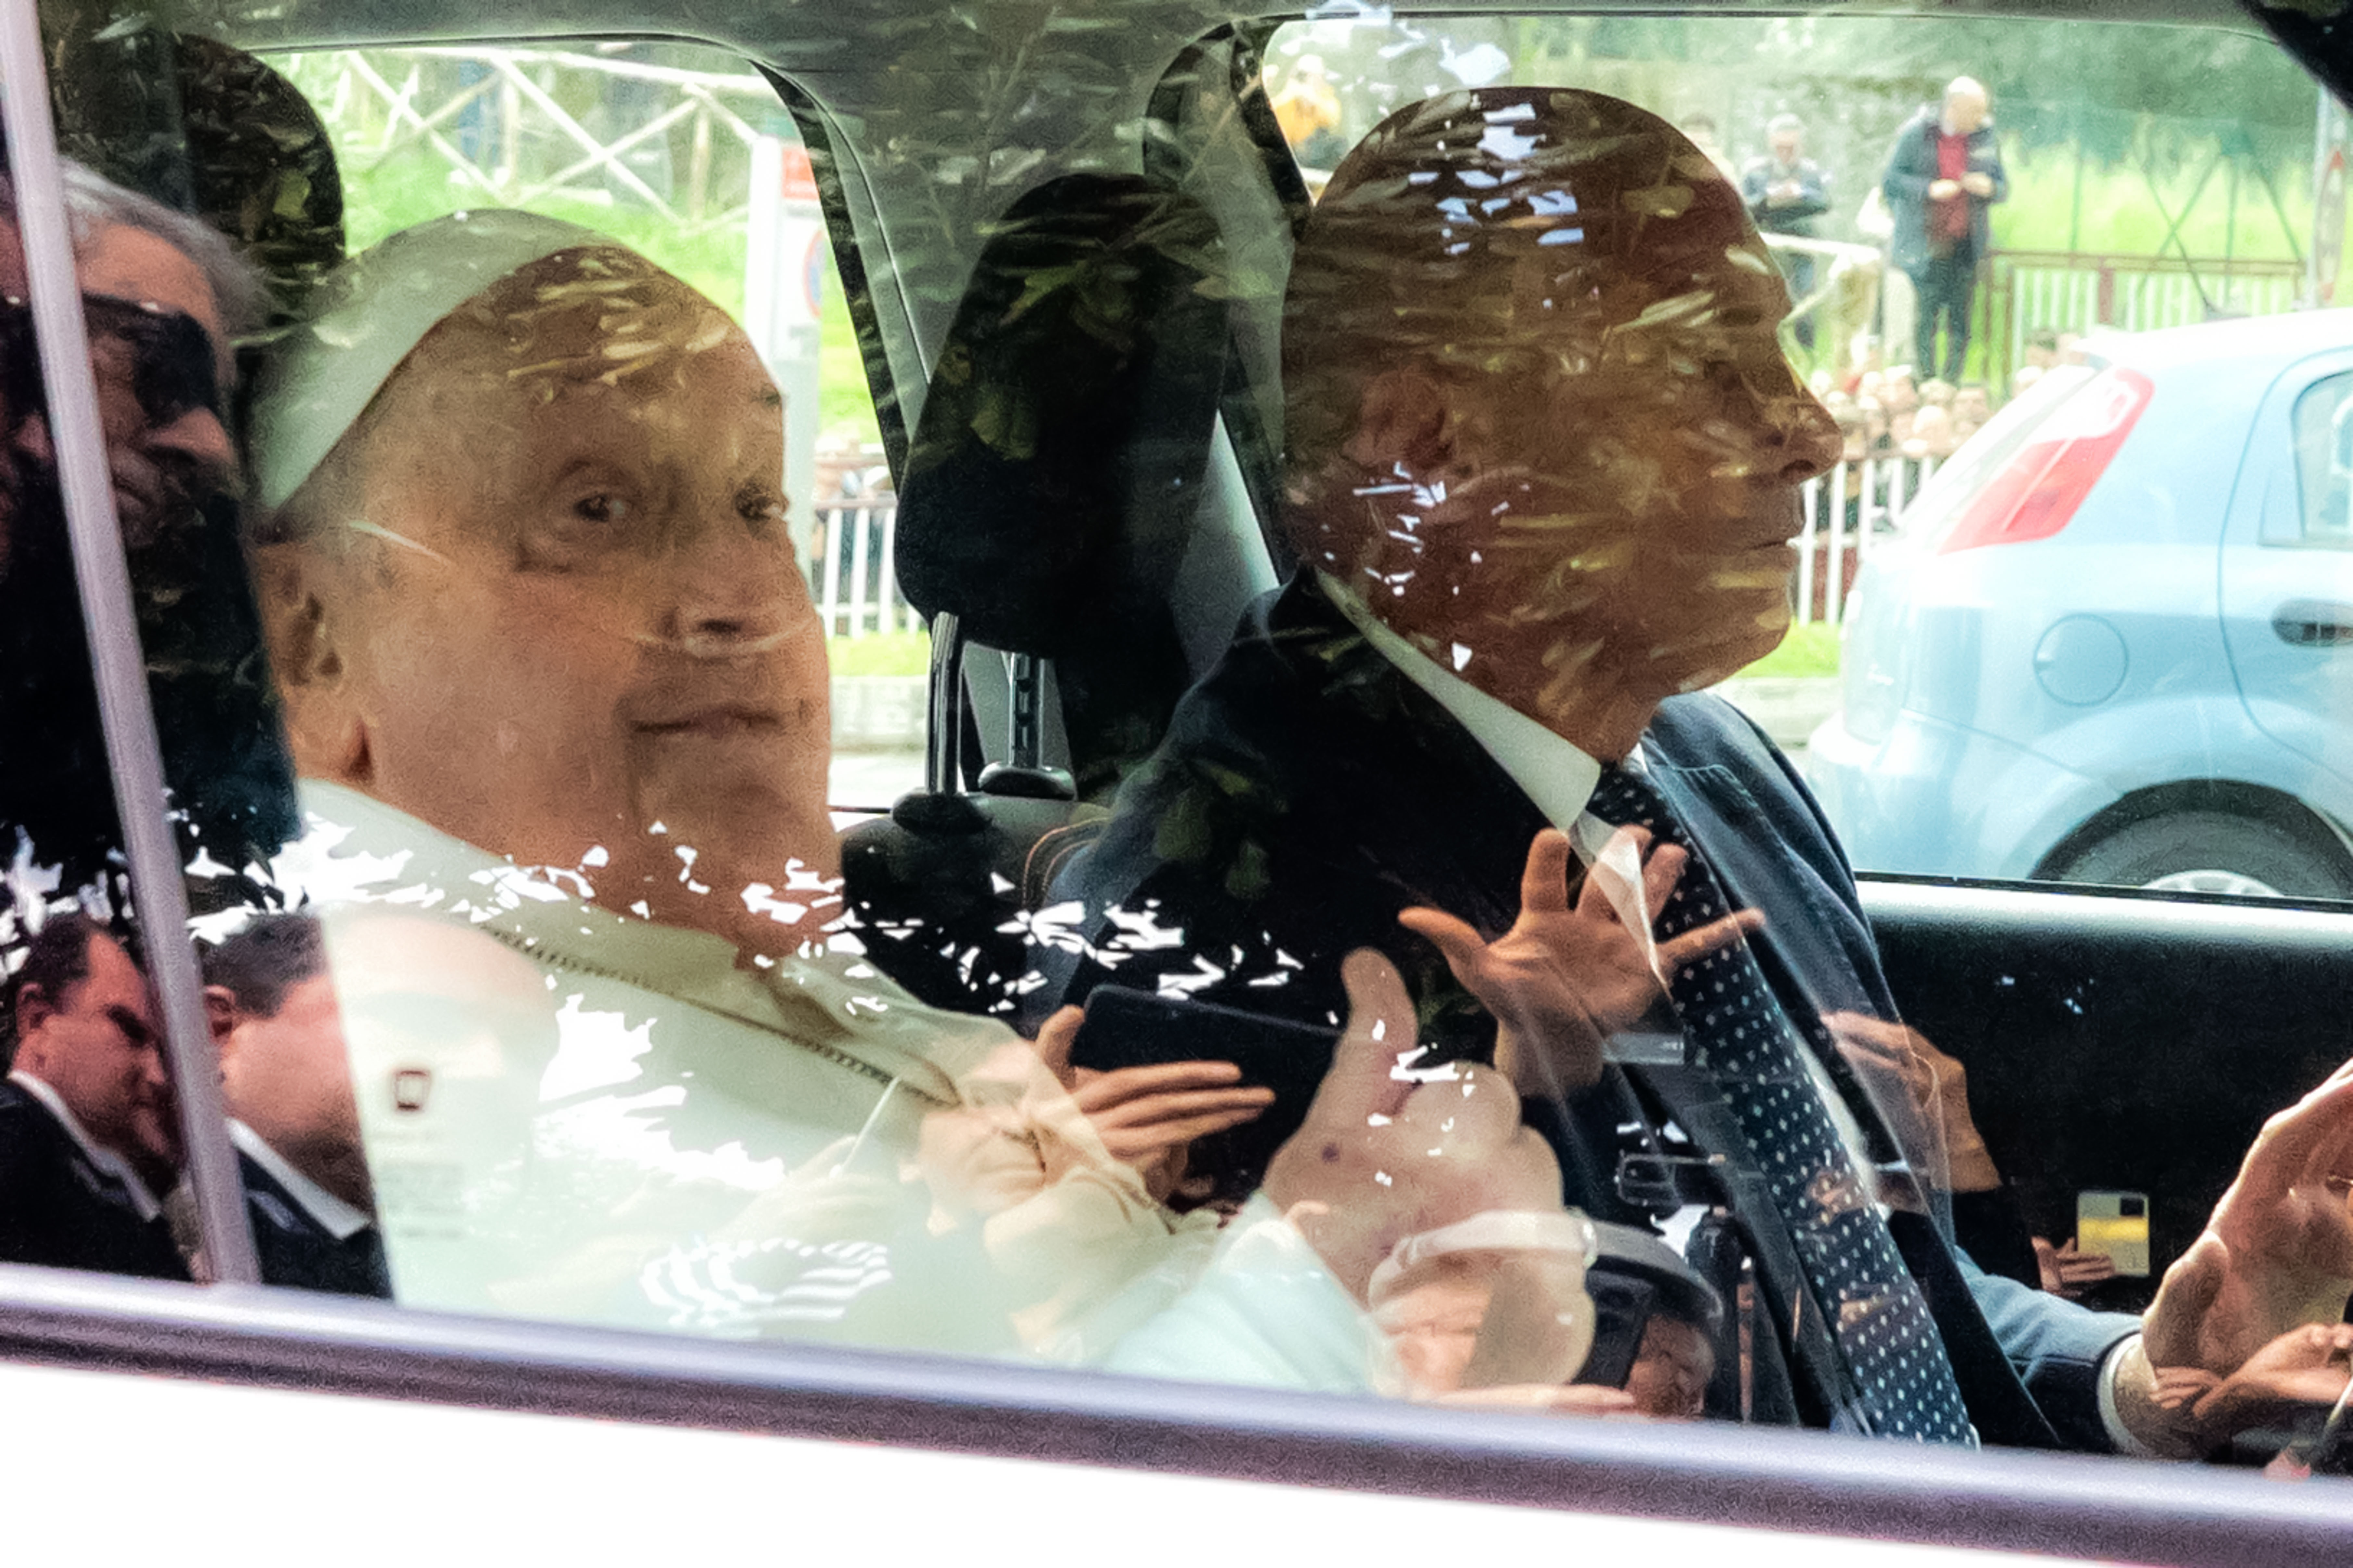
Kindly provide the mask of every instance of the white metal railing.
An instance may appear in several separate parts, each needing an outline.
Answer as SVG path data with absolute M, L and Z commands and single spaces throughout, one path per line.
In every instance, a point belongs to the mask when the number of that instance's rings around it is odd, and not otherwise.
M 1868 557 L 1876 539 L 1891 531 L 1939 466 L 1937 458 L 1894 456 L 1842 464 L 1801 487 L 1802 527 L 1798 538 L 1797 619 L 1802 623 L 1841 624 L 1846 605 L 1848 576 Z M 923 629 L 923 617 L 906 599 L 897 581 L 895 552 L 896 497 L 886 495 L 835 501 L 817 507 L 806 565 L 813 596 L 828 637 L 851 637 Z
M 2083 332 L 2105 325 L 2130 332 L 2203 322 L 2218 311 L 2243 315 L 2275 315 L 2295 309 L 2301 280 L 2284 274 L 2203 279 L 2186 272 L 2128 272 L 2111 268 L 2105 285 L 2101 268 L 2018 265 L 2012 272 L 2014 354 L 2022 354 L 2025 334 L 2035 329 Z
M 1846 606 L 1848 573 L 1867 559 L 1877 537 L 1894 530 L 1909 504 L 1934 474 L 1939 460 L 1932 457 L 1915 458 L 1899 455 L 1841 463 L 1827 475 L 1807 481 L 1801 489 L 1802 530 L 1795 542 L 1799 553 L 1796 617 L 1800 624 L 1841 625 Z
M 835 501 L 817 506 L 807 572 L 827 636 L 850 637 L 923 629 L 923 618 L 901 592 L 895 570 L 895 496 L 887 495 Z

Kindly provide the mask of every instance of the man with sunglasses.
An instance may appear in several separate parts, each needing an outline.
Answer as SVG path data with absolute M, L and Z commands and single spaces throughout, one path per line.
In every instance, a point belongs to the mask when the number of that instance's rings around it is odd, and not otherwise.
M 235 488 L 236 465 L 222 395 L 231 376 L 230 333 L 246 326 L 259 299 L 255 283 L 223 237 L 195 220 L 67 164 L 68 207 L 117 506 L 127 542 L 145 543 L 168 510 Z M 6 456 L 11 502 L 19 501 L 26 480 L 54 473 L 55 459 L 29 321 L 29 289 L 11 193 L 0 194 L 0 372 L 5 374 Z
M 275 846 L 269 828 L 289 812 L 236 531 L 237 460 L 227 418 L 233 336 L 259 320 L 261 290 L 225 238 L 200 222 L 66 163 L 66 198 L 111 484 L 134 586 L 169 778 L 195 812 L 190 833 L 222 863 L 240 867 Z M 55 446 L 28 307 L 29 284 L 9 183 L 0 175 L 0 856 L 14 856 L 19 833 L 69 888 L 102 880 L 118 837 L 63 513 Z

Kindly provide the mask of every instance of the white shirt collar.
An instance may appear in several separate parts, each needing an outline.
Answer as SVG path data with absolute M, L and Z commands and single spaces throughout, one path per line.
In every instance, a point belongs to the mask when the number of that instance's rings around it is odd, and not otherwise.
M 1601 764 L 1566 739 L 1448 671 L 1373 616 L 1356 595 L 1327 574 L 1318 574 L 1325 595 L 1381 654 L 1452 715 L 1556 826 L 1562 830 L 1588 865 L 1601 858 L 1614 830 L 1585 814 L 1601 773 Z M 1853 1115 L 1810 1050 L 1798 1050 L 1858 1168 L 1868 1166 L 1867 1145 Z M 1622 895 L 1612 889 L 1621 918 L 1651 942 L 1650 927 L 1620 897 L 1635 897 L 1630 885 Z M 1648 773 L 1639 745 L 1620 766 L 1637 773 Z M 1639 864 L 1629 881 L 1639 886 Z
M 1645 959 L 1655 971 L 1658 965 L 1654 923 L 1646 913 L 1642 864 L 1630 838 L 1587 811 L 1603 770 L 1600 763 L 1569 741 L 1444 668 L 1380 621 L 1344 585 L 1319 573 L 1325 595 L 1375 648 L 1450 713 L 1548 820 L 1567 836 L 1578 859 L 1600 878 L 1599 886 L 1627 928 L 1638 933 Z M 1682 1060 L 1683 1048 L 1679 1037 L 1628 1035 L 1612 1043 L 1620 1060 Z M 1637 774 L 1648 773 L 1639 744 L 1619 766 Z M 1646 1049 L 1669 1052 L 1657 1058 L 1631 1054 Z
M 129 1161 L 120 1153 L 95 1142 L 53 1087 L 22 1068 L 9 1072 L 8 1079 L 40 1102 L 60 1124 L 92 1165 L 121 1183 L 141 1219 L 151 1222 L 161 1215 L 163 1206 Z
M 1318 574 L 1325 595 L 1376 649 L 1461 724 L 1478 744 L 1502 767 L 1550 822 L 1578 842 L 1577 822 L 1584 814 L 1599 779 L 1601 763 L 1536 721 L 1451 673 L 1377 619 L 1354 592 L 1329 575 Z
M 333 1195 L 286 1162 L 266 1141 L 241 1121 L 232 1118 L 228 1121 L 229 1135 L 237 1147 L 271 1177 L 337 1241 L 344 1241 L 372 1223 L 372 1216 Z

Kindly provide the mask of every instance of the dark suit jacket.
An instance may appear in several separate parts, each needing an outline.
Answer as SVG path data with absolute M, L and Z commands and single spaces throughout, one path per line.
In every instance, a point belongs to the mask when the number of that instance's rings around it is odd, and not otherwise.
M 343 1239 L 335 1238 L 290 1192 L 259 1163 L 240 1151 L 239 1165 L 263 1280 L 272 1285 L 390 1300 L 392 1292 L 380 1232 L 371 1224 Z
M 1492 1025 L 1468 1002 L 1435 950 L 1395 923 L 1399 910 L 1427 903 L 1496 936 L 1516 919 L 1520 874 L 1543 814 L 1457 722 L 1367 643 L 1304 576 L 1253 606 L 1222 661 L 1181 703 L 1161 750 L 1124 789 L 1103 837 L 1058 877 L 1049 900 L 1083 900 L 1087 955 L 1046 954 L 1049 984 L 1029 1000 L 1035 1017 L 1108 980 L 1150 989 L 1161 975 L 1187 976 L 1197 998 L 1335 1026 L 1345 1013 L 1338 961 L 1356 946 L 1376 946 L 1397 961 L 1423 1016 L 1424 1036 L 1463 1056 L 1492 1049 Z M 1663 703 L 1642 742 L 1651 779 L 1735 901 L 1766 914 L 1766 933 L 1751 948 L 1786 1012 L 1820 1047 L 1820 1016 L 1839 1009 L 1896 1016 L 1849 868 L 1826 821 L 1788 760 L 1728 703 L 1700 695 Z M 2094 1313 L 1970 1267 L 1931 1238 L 1912 1247 L 1981 1435 L 1996 1442 L 2106 1447 L 2090 1372 L 2137 1321 Z M 1529 1109 L 1561 1156 L 1568 1199 L 1602 1217 L 1631 1218 L 1615 1194 L 1618 1073 L 1567 1107 Z
M 1925 107 L 1898 132 L 1881 184 L 1894 224 L 1891 242 L 1893 265 L 1916 279 L 1926 271 L 1931 256 L 1927 230 L 1929 208 L 1927 187 L 1939 177 L 1936 146 L 1940 127 L 1940 107 Z M 1968 172 L 1989 174 L 1994 184 L 1990 198 L 1964 193 L 1959 198 L 1968 205 L 1970 254 L 1981 259 L 1990 251 L 1989 205 L 2008 196 L 2008 183 L 1993 128 L 1989 122 L 1970 134 L 1967 141 Z
M 39 1100 L 15 1083 L 0 1080 L 0 1261 L 185 1280 L 190 1275 L 163 1218 L 143 1219 L 119 1182 L 92 1163 L 69 1131 Z
M 1743 198 L 1760 231 L 1811 237 L 1816 231 L 1816 219 L 1830 209 L 1826 175 L 1815 160 L 1801 157 L 1793 168 L 1784 173 L 1770 156 L 1753 158 L 1744 168 L 1740 183 Z M 1784 177 L 1796 180 L 1800 191 L 1797 200 L 1778 206 L 1769 204 L 1768 186 Z

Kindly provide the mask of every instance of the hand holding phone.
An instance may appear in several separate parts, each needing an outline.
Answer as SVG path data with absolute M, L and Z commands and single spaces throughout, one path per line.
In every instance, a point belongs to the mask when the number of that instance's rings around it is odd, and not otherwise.
M 1331 1062 L 1340 1033 L 1233 1008 L 1122 987 L 1101 986 L 1090 994 L 1067 1059 L 1078 1073 L 1124 1074 L 1130 1083 L 1153 1082 L 1171 1090 L 1176 1081 L 1134 1078 L 1138 1069 L 1162 1069 L 1208 1063 L 1231 1064 L 1232 1073 L 1222 1078 L 1222 1087 L 1265 1091 L 1254 1117 L 1196 1133 L 1187 1164 L 1191 1174 L 1206 1178 L 1217 1198 L 1236 1202 L 1255 1188 L 1275 1150 L 1299 1127 Z M 1219 1088 L 1219 1081 L 1192 1082 L 1193 1074 L 1179 1074 L 1196 1090 Z
M 1040 1057 L 1068 1089 L 1072 1107 L 1085 1118 L 1113 1160 L 1136 1169 L 1155 1201 L 1167 1201 L 1187 1173 L 1189 1150 L 1197 1141 L 1229 1131 L 1259 1117 L 1275 1099 L 1271 1089 L 1242 1083 L 1242 1070 L 1230 1061 L 1205 1059 L 1142 1063 L 1103 1069 L 1071 1063 L 1082 1016 L 1079 1007 L 1066 1007 L 1047 1021 L 1036 1043 Z

